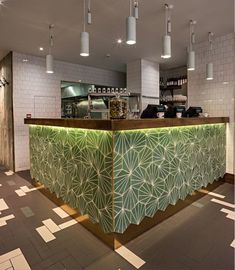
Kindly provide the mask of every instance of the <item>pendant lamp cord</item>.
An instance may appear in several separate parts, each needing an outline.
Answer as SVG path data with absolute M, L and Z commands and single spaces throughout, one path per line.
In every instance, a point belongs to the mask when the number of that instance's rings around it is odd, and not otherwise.
M 213 40 L 212 42 L 213 33 L 211 32 L 208 33 L 209 48 L 209 57 L 211 57 L 212 49 L 212 44 Z
M 82 11 L 84 11 L 83 18 L 83 31 L 85 32 L 86 16 L 86 0 L 84 0 L 84 8 L 83 6 L 84 10 Z
M 166 36 L 168 33 L 168 4 L 165 4 L 165 26 Z
M 132 1 L 134 0 L 131 0 L 129 1 L 130 5 L 130 16 L 132 16 Z
M 52 30 L 53 26 L 51 23 L 49 26 L 49 53 L 50 55 L 52 50 L 53 44 L 53 37 Z

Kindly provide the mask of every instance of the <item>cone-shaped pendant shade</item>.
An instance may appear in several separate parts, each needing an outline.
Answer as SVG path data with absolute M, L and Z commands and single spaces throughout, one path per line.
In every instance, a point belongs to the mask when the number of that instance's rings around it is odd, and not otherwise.
M 81 37 L 80 35 L 81 41 L 80 39 L 81 43 L 80 54 L 81 56 L 85 57 L 89 56 L 89 33 L 87 32 L 81 32 Z
M 213 80 L 213 63 L 208 63 L 206 67 L 206 79 L 209 80 Z
M 128 45 L 132 45 L 136 43 L 136 18 L 132 16 L 128 16 L 130 17 L 127 17 L 126 24 L 126 42 Z
M 46 73 L 54 73 L 53 64 L 53 56 L 50 54 L 49 53 L 46 57 Z
M 165 35 L 163 38 L 163 52 L 161 56 L 162 58 L 166 59 L 171 57 L 171 36 L 169 35 Z
M 193 51 L 189 51 L 188 54 L 188 65 L 187 69 L 190 71 L 194 71 L 195 69 L 195 52 Z

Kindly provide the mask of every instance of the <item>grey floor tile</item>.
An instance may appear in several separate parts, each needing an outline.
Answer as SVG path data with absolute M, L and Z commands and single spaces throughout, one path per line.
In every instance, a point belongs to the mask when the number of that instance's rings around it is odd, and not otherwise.
M 26 206 L 27 207 L 20 208 L 25 217 L 28 218 L 34 216 L 34 214 L 30 207 Z
M 53 265 L 48 267 L 49 268 L 45 268 L 43 269 L 50 270 L 67 270 L 64 266 L 64 265 L 59 262 Z
M 119 270 L 117 269 L 126 270 L 132 270 L 136 269 L 135 267 L 130 264 L 116 253 L 111 251 L 110 253 L 104 256 L 100 259 L 95 261 L 85 268 L 85 270 L 102 270 L 106 269 L 111 270 Z
M 68 257 L 62 260 L 62 264 L 63 264 L 65 269 L 68 270 L 82 270 L 82 268 L 78 263 L 72 256 L 68 256 Z
M 15 186 L 16 184 L 16 182 L 12 180 L 8 180 L 10 181 L 7 181 L 7 184 L 10 186 Z
M 6 226 L 0 228 L 0 255 L 20 247 L 32 270 L 52 269 L 81 270 L 79 269 L 94 270 L 125 270 L 136 269 L 116 253 L 112 251 L 79 224 L 55 233 L 56 239 L 46 244 L 36 231 L 37 227 L 42 226 L 42 220 L 50 218 L 57 224 L 63 223 L 69 219 L 61 219 L 51 209 L 57 206 L 38 191 L 27 193 L 25 197 L 20 197 L 13 191 L 24 185 L 30 187 L 32 182 L 28 172 L 7 176 L 0 170 L 0 183 L 4 184 L 0 189 L 0 197 L 5 199 L 10 209 L 4 211 L 3 215 L 14 214 L 16 219 L 10 220 Z M 226 218 L 224 213 L 220 212 L 222 206 L 211 202 L 212 196 L 206 196 L 195 202 L 204 207 L 197 207 L 190 205 L 181 211 L 132 241 L 125 246 L 146 262 L 140 269 L 159 270 L 177 269 L 184 270 L 188 269 L 203 270 L 230 270 L 234 269 L 233 255 L 234 249 L 229 246 L 234 237 L 233 230 L 233 221 Z M 229 184 L 222 184 L 214 192 L 226 196 L 225 200 L 234 204 L 234 193 L 233 186 Z M 6 183 L 11 180 L 15 183 L 14 187 Z

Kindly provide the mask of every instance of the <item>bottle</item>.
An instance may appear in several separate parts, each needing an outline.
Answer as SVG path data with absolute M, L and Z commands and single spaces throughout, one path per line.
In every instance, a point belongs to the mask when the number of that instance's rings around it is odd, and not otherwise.
M 109 109 L 110 107 L 110 118 L 113 119 L 126 119 L 127 117 L 128 110 L 127 105 L 127 100 L 119 97 L 121 96 L 118 94 L 110 100 Z

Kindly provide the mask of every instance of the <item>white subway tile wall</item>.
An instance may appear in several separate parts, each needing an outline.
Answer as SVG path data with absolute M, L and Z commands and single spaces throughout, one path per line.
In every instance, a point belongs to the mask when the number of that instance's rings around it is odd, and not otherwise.
M 142 93 L 140 94 L 145 97 L 142 98 L 142 110 L 144 110 L 148 104 L 159 104 L 159 64 L 155 62 L 150 61 L 143 59 L 138 59 L 138 60 L 131 62 L 127 64 L 127 88 L 132 91 L 130 92 L 137 93 Z M 154 96 L 157 99 L 153 99 Z
M 142 59 L 141 62 L 141 71 L 142 71 L 141 75 L 142 91 L 142 95 L 146 96 L 155 97 L 159 98 L 159 64 L 155 62 L 149 61 Z
M 29 149 L 28 126 L 24 124 L 24 119 L 27 113 L 31 113 L 32 117 L 61 118 L 61 92 L 60 85 L 61 81 L 68 81 L 77 82 L 80 80 L 85 83 L 91 83 L 108 86 L 125 87 L 126 83 L 126 78 L 124 73 L 107 70 L 58 61 L 55 61 L 55 74 L 46 74 L 45 69 L 45 59 L 43 58 L 13 52 L 13 96 L 14 118 L 14 129 L 15 151 L 15 170 L 18 171 L 29 169 L 30 164 L 29 159 Z M 26 57 L 29 61 L 27 62 L 22 62 Z
M 213 43 L 213 48 L 211 53 L 209 53 L 209 47 L 208 42 L 199 43 L 195 45 L 196 61 L 196 70 L 192 72 L 188 72 L 188 104 L 192 106 L 202 106 L 204 112 L 208 112 L 210 116 L 230 116 L 230 123 L 227 130 L 227 173 L 234 173 L 234 98 L 235 94 L 234 89 L 235 74 L 234 61 L 234 33 L 216 38 Z M 214 66 L 214 80 L 210 81 L 206 81 L 206 64 L 209 62 L 213 62 Z
M 127 64 L 127 89 L 133 93 L 141 93 L 141 59 L 138 59 L 138 60 L 131 62 Z

